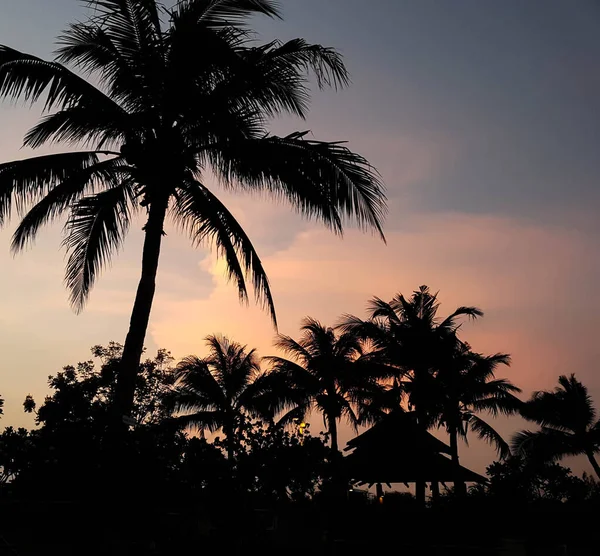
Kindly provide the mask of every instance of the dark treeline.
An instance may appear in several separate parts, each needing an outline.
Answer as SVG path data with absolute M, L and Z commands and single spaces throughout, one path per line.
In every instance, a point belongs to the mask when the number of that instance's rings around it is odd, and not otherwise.
M 91 500 L 128 500 L 129 508 L 153 508 L 153 518 L 131 529 L 143 538 L 159 540 L 166 530 L 149 532 L 149 524 L 173 511 L 184 520 L 195 516 L 206 530 L 196 527 L 193 534 L 219 540 L 228 530 L 236 538 L 251 538 L 270 529 L 259 517 L 295 520 L 298 512 L 324 516 L 308 527 L 321 543 L 327 531 L 339 531 L 361 515 L 367 520 L 377 511 L 378 521 L 392 515 L 418 516 L 423 509 L 412 494 L 388 492 L 381 501 L 370 497 L 364 488 L 356 488 L 346 471 L 337 432 L 341 422 L 356 428 L 371 427 L 393 411 L 410 411 L 425 430 L 445 430 L 454 464 L 459 465 L 458 438 L 479 437 L 495 446 L 499 459 L 488 466 L 486 484 L 444 484 L 439 497 L 427 501 L 433 516 L 459 508 L 485 513 L 554 512 L 586 513 L 600 506 L 600 485 L 591 475 L 578 476 L 556 462 L 566 455 L 586 454 L 595 471 L 600 441 L 594 406 L 584 386 L 574 376 L 561 378 L 555 391 L 535 393 L 529 401 L 520 401 L 518 387 L 495 374 L 511 362 L 507 354 L 478 354 L 459 335 L 464 318 L 481 318 L 481 310 L 463 306 L 445 317 L 440 316 L 438 297 L 423 286 L 409 298 L 399 295 L 389 303 L 373 299 L 367 320 L 345 315 L 333 329 L 306 318 L 298 339 L 280 335 L 275 343 L 281 355 L 259 358 L 255 351 L 222 336 L 207 337 L 205 357 L 189 356 L 177 362 L 163 349 L 140 365 L 131 419 L 120 457 L 120 481 L 114 476 L 114 452 L 110 424 L 115 395 L 115 378 L 124 348 L 116 343 L 92 348 L 93 359 L 67 367 L 48 379 L 51 393 L 42 401 L 26 396 L 23 411 L 34 414 L 37 426 L 34 430 L 6 428 L 0 437 L 0 494 L 4 505 L 68 503 L 66 507 L 88 506 Z M 519 414 L 539 427 L 517 433 L 510 443 L 491 426 L 497 414 Z M 414 446 L 402 444 L 401 449 L 409 455 Z M 402 442 L 401 432 L 388 442 Z M 341 520 L 331 518 L 333 507 Z

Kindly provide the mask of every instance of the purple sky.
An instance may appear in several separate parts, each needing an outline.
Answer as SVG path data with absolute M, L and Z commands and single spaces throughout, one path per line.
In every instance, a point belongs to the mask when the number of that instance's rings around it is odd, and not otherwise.
M 465 327 L 464 337 L 480 352 L 511 352 L 515 363 L 505 374 L 528 392 L 553 386 L 559 374 L 576 372 L 600 403 L 600 375 L 596 369 L 600 303 L 595 289 L 600 277 L 598 212 L 600 79 L 596 64 L 600 56 L 599 7 L 593 0 L 528 2 L 520 0 L 370 0 L 283 0 L 285 22 L 258 20 L 255 25 L 264 39 L 301 37 L 338 48 L 344 54 L 354 82 L 348 91 L 316 93 L 308 122 L 278 121 L 273 130 L 309 129 L 320 139 L 343 139 L 380 169 L 389 190 L 388 247 L 375 238 L 350 230 L 343 241 L 296 217 L 287 207 L 245 197 L 224 197 L 254 239 L 272 281 L 282 332 L 295 336 L 300 319 L 307 314 L 332 324 L 342 312 L 362 314 L 368 297 L 390 298 L 398 290 L 408 294 L 423 283 L 440 290 L 443 314 L 462 304 L 478 305 L 487 313 L 482 322 Z M 0 391 L 7 401 L 3 424 L 32 424 L 20 409 L 25 394 L 44 395 L 46 377 L 65 365 L 88 357 L 90 345 L 123 340 L 139 270 L 141 225 L 135 226 L 126 247 L 100 281 L 84 314 L 72 314 L 62 282 L 64 255 L 60 250 L 60 225 L 43 233 L 32 252 L 12 259 L 8 250 L 13 225 L 0 233 L 0 308 L 0 346 L 2 353 Z M 222 268 L 206 252 L 194 250 L 173 230 L 166 239 L 148 348 L 167 347 L 178 357 L 203 350 L 203 336 L 219 331 L 268 353 L 273 332 L 266 314 L 255 308 L 238 307 L 235 290 L 223 282 Z M 53 38 L 68 22 L 85 16 L 77 0 L 2 0 L 0 42 L 44 56 L 51 54 Z M 5 103 L 0 109 L 0 161 L 27 155 L 19 149 L 22 135 L 39 113 Z M 462 460 L 481 471 L 494 454 L 475 440 Z M 513 420 L 498 425 L 507 434 L 521 423 Z

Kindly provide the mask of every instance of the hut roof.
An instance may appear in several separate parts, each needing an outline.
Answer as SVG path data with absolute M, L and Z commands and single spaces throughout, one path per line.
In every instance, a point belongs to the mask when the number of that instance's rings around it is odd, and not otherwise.
M 350 441 L 345 451 L 353 451 L 343 459 L 348 473 L 356 483 L 407 483 L 419 481 L 432 482 L 453 482 L 458 478 L 452 461 L 444 454 L 450 454 L 450 449 L 446 444 L 418 426 L 413 413 L 395 412 L 367 431 Z M 460 480 L 467 482 L 486 482 L 484 477 L 460 465 Z

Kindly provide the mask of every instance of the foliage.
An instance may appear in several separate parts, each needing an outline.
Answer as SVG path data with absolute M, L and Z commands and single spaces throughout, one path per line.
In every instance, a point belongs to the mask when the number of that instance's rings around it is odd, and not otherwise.
M 539 502 L 575 502 L 583 500 L 591 493 L 590 486 L 594 484 L 588 478 L 582 479 L 573 475 L 570 469 L 555 463 L 539 463 L 528 461 L 519 457 L 511 457 L 505 461 L 492 463 L 486 470 L 490 480 L 487 490 L 488 494 L 493 497 L 511 504 Z
M 352 315 L 345 315 L 339 325 L 341 330 L 370 343 L 385 366 L 381 368 L 381 375 L 396 378 L 396 383 L 406 395 L 407 407 L 417 409 L 421 423 L 429 428 L 437 418 L 437 406 L 431 407 L 432 381 L 439 370 L 452 356 L 462 317 L 475 319 L 483 315 L 482 311 L 474 307 L 460 307 L 444 318 L 437 316 L 440 305 L 437 296 L 426 286 L 421 286 L 409 299 L 399 293 L 388 303 L 376 297 L 369 302 L 367 321 Z M 381 415 L 393 408 L 374 404 L 375 415 Z M 391 396 L 393 401 L 398 400 L 399 396 Z
M 570 455 L 586 455 L 596 474 L 600 479 L 600 466 L 593 455 L 600 450 L 600 420 L 596 420 L 596 410 L 586 387 L 573 374 L 569 377 L 563 375 L 558 378 L 559 385 L 552 391 L 535 392 L 527 403 L 522 408 L 521 413 L 524 418 L 540 425 L 542 430 L 535 432 L 525 430 L 518 433 L 512 438 L 515 451 L 531 458 L 546 461 L 552 461 Z
M 106 424 L 109 412 L 115 393 L 115 379 L 123 349 L 122 345 L 112 341 L 107 347 L 95 346 L 91 349 L 93 357 L 101 362 L 98 370 L 93 360 L 78 363 L 76 366 L 65 366 L 61 372 L 48 378 L 48 385 L 53 392 L 36 411 L 37 404 L 31 396 L 27 396 L 24 402 L 24 410 L 30 413 L 35 412 L 37 424 L 51 430 L 68 425 L 78 426 Z M 175 379 L 171 366 L 174 358 L 165 350 L 159 350 L 153 359 L 148 359 L 141 363 L 136 385 L 136 391 L 132 415 L 137 425 L 151 425 L 159 423 L 170 414 L 164 403 L 165 394 L 171 389 Z
M 280 383 L 280 389 L 287 404 L 293 408 L 282 418 L 282 424 L 294 418 L 302 418 L 314 407 L 323 414 L 331 440 L 331 446 L 334 452 L 338 452 L 337 431 L 337 421 L 343 417 L 356 429 L 360 422 L 357 412 L 357 407 L 363 397 L 372 396 L 381 389 L 374 371 L 375 363 L 373 354 L 369 352 L 359 338 L 351 333 L 336 334 L 332 328 L 326 327 L 316 320 L 306 317 L 300 327 L 303 334 L 298 341 L 288 336 L 278 335 L 275 346 L 293 359 L 287 359 L 277 356 L 270 356 L 265 358 L 270 364 L 273 372 Z
M 0 436 L 0 486 L 12 482 L 17 476 L 29 463 L 32 444 L 31 434 L 24 428 L 15 429 L 12 427 L 7 427 Z
M 215 432 L 222 429 L 226 439 L 228 458 L 233 460 L 241 442 L 241 430 L 245 421 L 245 416 L 272 418 L 277 402 L 278 391 L 273 386 L 271 373 L 261 374 L 259 360 L 254 350 L 249 351 L 242 345 L 220 336 L 208 336 L 205 341 L 209 349 L 209 355 L 203 358 L 192 356 L 184 358 L 177 366 L 175 374 L 176 384 L 166 399 L 171 410 L 176 412 L 174 422 L 183 428 L 191 427 L 201 431 Z
M 59 38 L 55 60 L 48 61 L 0 44 L 0 96 L 33 104 L 42 101 L 45 115 L 25 136 L 24 145 L 37 150 L 57 143 L 74 151 L 43 155 L 0 164 L 0 226 L 5 225 L 15 208 L 21 220 L 13 236 L 12 249 L 19 252 L 33 242 L 42 226 L 66 215 L 63 244 L 68 254 L 65 280 L 73 307 L 81 311 L 99 274 L 122 244 L 135 217 L 143 212 L 146 218 L 142 269 L 118 376 L 115 415 L 130 416 L 135 383 L 153 302 L 165 224 L 169 220 L 190 237 L 191 243 L 211 248 L 224 260 L 228 277 L 236 286 L 241 300 L 248 300 L 248 281 L 276 324 L 274 303 L 267 274 L 251 240 L 233 214 L 205 183 L 213 175 L 230 191 L 268 195 L 277 200 L 284 199 L 302 215 L 319 220 L 340 235 L 349 219 L 383 237 L 382 224 L 386 211 L 386 196 L 378 174 L 365 159 L 340 142 L 317 141 L 304 130 L 277 137 L 268 131 L 275 116 L 288 115 L 304 118 L 308 111 L 311 77 L 320 88 L 345 86 L 350 79 L 341 57 L 335 50 L 298 39 L 259 44 L 246 27 L 254 15 L 280 16 L 275 0 L 183 0 L 168 9 L 160 0 L 86 0 L 91 17 L 70 25 Z
M 451 437 L 453 445 L 456 441 L 453 435 L 458 435 L 466 441 L 469 428 L 481 439 L 495 446 L 500 456 L 506 459 L 510 454 L 509 446 L 491 425 L 476 414 L 484 411 L 495 417 L 499 414 L 510 415 L 517 413 L 523 403 L 514 394 L 522 391 L 506 379 L 495 379 L 495 372 L 498 365 L 510 365 L 510 355 L 500 353 L 487 356 L 473 352 L 468 344 L 457 339 L 450 337 L 455 346 L 447 360 L 442 362 L 430 386 L 430 398 L 434 401 L 428 406 L 438 405 L 434 415 L 438 426 L 444 426 Z M 412 384 L 408 383 L 409 391 Z
M 248 521 L 247 508 L 305 502 L 331 508 L 347 498 L 341 454 L 327 447 L 328 438 L 335 436 L 337 420 L 346 413 L 357 424 L 370 404 L 385 412 L 397 407 L 416 384 L 402 374 L 386 384 L 386 374 L 392 367 L 388 352 L 354 328 L 338 333 L 312 319 L 305 319 L 301 340 L 279 335 L 277 344 L 295 358 L 269 357 L 270 371 L 262 373 L 256 352 L 220 336 L 207 337 L 209 352 L 204 358 L 186 357 L 177 366 L 165 349 L 140 364 L 134 399 L 134 423 L 121 442 L 123 460 L 134 470 L 125 488 L 139 502 L 196 501 L 214 509 L 224 527 L 234 502 L 237 508 L 232 523 Z M 559 433 L 567 439 L 554 446 L 554 452 L 537 451 L 537 457 L 523 445 L 521 454 L 488 466 L 489 483 L 471 488 L 467 497 L 459 481 L 434 504 L 486 503 L 508 505 L 573 504 L 583 507 L 600 501 L 600 485 L 591 477 L 575 478 L 570 470 L 551 461 L 572 439 L 594 448 L 596 413 L 586 388 L 573 377 L 561 377 L 555 391 L 537 393 L 524 405 L 513 394 L 519 390 L 508 381 L 494 378 L 496 366 L 509 363 L 505 354 L 484 356 L 456 337 L 456 328 L 438 337 L 437 347 L 447 350 L 435 357 L 438 368 L 429 368 L 429 399 L 426 408 L 430 424 L 446 427 L 454 447 L 457 434 L 466 435 L 468 429 L 487 434 L 474 418 L 477 411 L 512 414 L 518 407 L 526 417 L 542 424 L 541 437 Z M 114 483 L 114 445 L 108 432 L 116 393 L 115 380 L 124 346 L 114 343 L 92 348 L 93 359 L 69 366 L 47 379 L 51 392 L 40 406 L 28 395 L 23 405 L 26 412 L 35 413 L 37 430 L 8 428 L 0 435 L 0 484 L 3 492 L 23 498 L 83 500 Z M 313 406 L 323 412 L 328 431 L 314 438 L 300 420 Z M 421 503 L 416 499 L 386 497 L 386 508 L 408 509 Z M 201 431 L 224 433 L 210 441 L 182 431 L 194 426 Z
M 507 380 L 495 378 L 495 370 L 500 364 L 509 365 L 510 357 L 504 353 L 487 356 L 473 352 L 468 344 L 457 337 L 463 318 L 477 319 L 484 313 L 476 307 L 460 306 L 445 318 L 438 316 L 440 304 L 438 298 L 427 286 L 421 286 L 409 299 L 399 293 L 389 303 L 375 297 L 370 302 L 368 320 L 346 314 L 339 326 L 341 330 L 369 342 L 377 355 L 379 377 L 392 379 L 383 392 L 374 397 L 364 397 L 361 401 L 361 412 L 364 420 L 377 421 L 390 411 L 405 406 L 415 410 L 421 424 L 427 428 L 443 425 L 449 433 L 453 460 L 458 464 L 457 436 L 467 439 L 467 432 L 470 428 L 480 438 L 495 445 L 500 455 L 506 457 L 510 452 L 507 444 L 492 426 L 476 413 L 482 412 L 512 414 L 518 410 L 520 403 L 514 394 L 521 391 Z
M 301 434 L 297 431 L 292 432 L 272 423 L 268 424 L 258 421 L 253 421 L 246 424 L 243 431 L 243 451 L 238 459 L 237 476 L 241 483 L 252 492 L 266 500 L 275 501 L 302 501 L 313 497 L 329 472 L 326 463 L 330 454 L 322 436 L 314 437 L 307 433 Z
M 216 8 L 202 1 L 179 2 L 163 22 L 160 2 L 137 0 L 90 1 L 91 16 L 87 21 L 71 24 L 60 38 L 55 61 L 44 61 L 4 45 L 0 49 L 0 95 L 33 103 L 44 100 L 48 114 L 26 134 L 24 145 L 35 148 L 54 143 L 87 148 L 78 152 L 43 156 L 0 165 L 0 222 L 5 221 L 14 203 L 24 217 L 15 234 L 12 247 L 17 251 L 33 240 L 42 225 L 67 211 L 65 245 L 70 253 L 66 276 L 74 306 L 82 306 L 97 274 L 123 240 L 132 217 L 142 207 L 164 206 L 197 243 L 215 243 L 243 297 L 247 295 L 243 273 L 249 272 L 257 292 L 273 308 L 268 282 L 254 248 L 232 215 L 202 183 L 201 176 L 208 165 L 228 186 L 266 192 L 287 199 L 304 214 L 320 218 L 336 231 L 341 231 L 343 216 L 355 217 L 361 225 L 379 228 L 384 208 L 382 186 L 366 161 L 339 144 L 309 140 L 303 132 L 281 137 L 268 135 L 267 122 L 275 115 L 289 113 L 305 118 L 308 109 L 310 73 L 314 74 L 319 87 L 346 85 L 349 79 L 341 58 L 333 49 L 307 43 L 301 39 L 257 45 L 245 27 L 253 14 L 279 15 L 274 2 L 226 2 L 227 8 Z M 210 52 L 210 56 L 189 56 L 194 51 Z
M 29 462 L 13 473 L 10 478 L 21 491 L 30 494 L 43 492 L 49 495 L 86 497 L 89 491 L 110 480 L 107 469 L 110 459 L 110 448 L 107 442 L 107 433 L 115 390 L 114 378 L 122 351 L 121 344 L 111 343 L 106 347 L 96 346 L 92 349 L 93 356 L 100 361 L 100 368 L 91 360 L 68 366 L 47 380 L 52 392 L 38 409 L 32 396 L 27 396 L 23 406 L 26 412 L 35 413 L 38 429 L 30 433 L 28 440 L 31 445 L 28 454 Z M 132 464 L 137 465 L 136 480 L 141 484 L 153 477 L 168 482 L 171 470 L 179 461 L 181 445 L 186 439 L 171 427 L 165 427 L 165 420 L 169 414 L 163 400 L 165 394 L 173 385 L 172 359 L 168 352 L 160 349 L 155 358 L 144 361 L 140 366 L 133 414 L 136 425 L 128 434 L 126 448 L 131 457 Z

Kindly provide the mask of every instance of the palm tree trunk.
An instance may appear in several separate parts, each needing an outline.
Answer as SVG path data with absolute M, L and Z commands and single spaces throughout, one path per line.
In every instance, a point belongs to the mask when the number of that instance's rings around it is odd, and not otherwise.
M 233 434 L 227 436 L 227 450 L 228 462 L 230 466 L 233 466 L 235 454 L 235 439 L 233 438 Z
M 595 458 L 594 454 L 592 450 L 586 450 L 586 455 L 595 472 L 599 479 L 600 479 L 600 466 Z
M 345 490 L 346 485 L 342 473 L 342 458 L 339 451 L 338 440 L 337 418 L 334 416 L 328 416 L 328 431 L 330 435 L 331 461 L 332 484 L 334 497 L 338 500 L 342 500 L 346 493 Z
M 142 271 L 132 312 L 129 329 L 125 342 L 116 387 L 116 404 L 119 420 L 131 414 L 134 398 L 137 377 L 152 306 L 155 290 L 164 223 L 168 201 L 151 203 L 145 233 L 142 261 Z
M 431 493 L 432 505 L 439 503 L 440 491 L 439 483 L 437 481 L 433 481 L 431 484 Z
M 337 458 L 339 451 L 338 444 L 338 440 L 337 421 L 335 417 L 328 417 L 328 425 L 330 436 L 331 449 L 333 453 L 333 457 Z
M 421 480 L 417 480 L 415 484 L 415 496 L 416 500 L 420 507 L 424 508 L 426 504 L 426 476 Z M 425 423 L 425 412 L 422 410 L 420 402 L 415 402 L 414 409 L 416 415 L 417 425 L 426 433 L 427 431 L 427 427 Z
M 425 480 L 417 480 L 415 487 L 415 497 L 418 504 L 420 508 L 424 508 L 426 504 L 426 484 Z
M 454 483 L 454 488 L 457 495 L 463 497 L 466 493 L 466 485 L 460 478 L 461 471 L 458 450 L 458 433 L 456 425 L 452 425 L 449 432 L 450 440 L 450 444 L 451 458 L 454 465 L 455 478 Z

